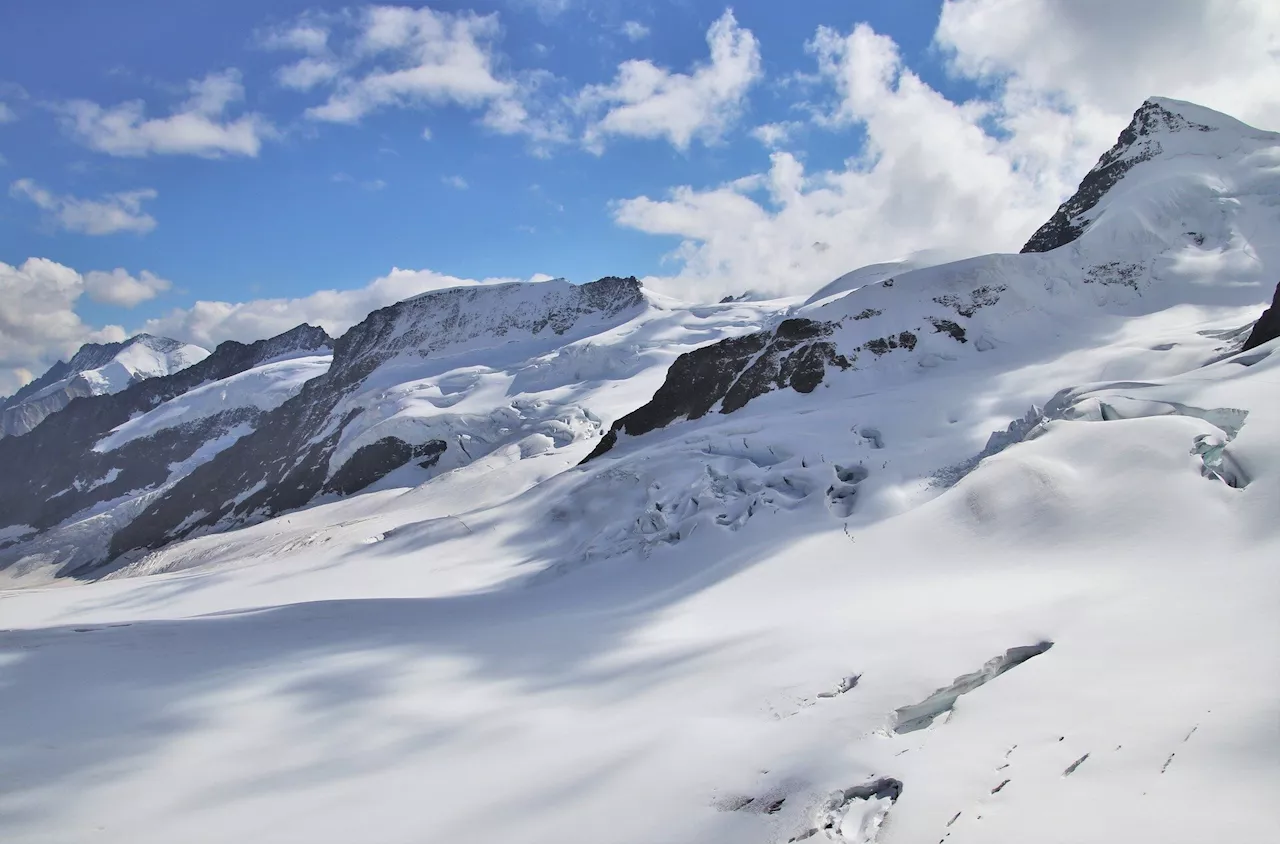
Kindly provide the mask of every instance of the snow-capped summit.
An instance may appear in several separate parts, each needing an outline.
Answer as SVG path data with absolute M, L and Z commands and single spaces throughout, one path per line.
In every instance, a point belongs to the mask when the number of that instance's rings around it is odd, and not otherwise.
M 532 401 L 501 401 L 489 372 L 510 383 L 509 370 L 639 317 L 651 304 L 635 278 L 610 277 L 579 286 L 560 280 L 453 288 L 429 292 L 374 312 L 335 341 L 332 365 L 324 376 L 306 384 L 298 394 L 270 413 L 257 429 L 156 499 L 112 539 L 112 556 L 134 549 L 158 547 L 195 530 L 223 529 L 299 507 L 322 495 L 346 495 L 361 491 L 393 471 L 412 464 L 433 474 L 467 463 L 501 445 L 529 439 L 570 442 L 598 430 L 599 422 L 587 408 Z
M 1244 159 L 1246 149 L 1275 148 L 1280 136 L 1273 132 L 1258 130 L 1228 116 L 1197 105 L 1167 98 L 1153 97 L 1144 102 L 1112 148 L 1104 154 L 1082 181 L 1076 193 L 1059 207 L 1055 214 L 1024 245 L 1022 252 L 1046 252 L 1075 241 L 1102 213 L 1099 203 L 1128 172 L 1141 163 L 1160 157 L 1165 163 L 1182 156 Z M 1186 177 L 1194 177 L 1198 165 L 1192 164 L 1182 169 Z M 1218 168 L 1204 167 L 1205 176 Z
M 0 437 L 26 434 L 50 414 L 62 409 L 74 398 L 117 393 L 140 381 L 170 374 L 199 362 L 209 355 L 209 351 L 201 347 L 171 339 L 142 333 L 120 343 L 84 344 L 68 362 L 59 361 L 41 376 L 28 384 L 0 404 Z
M 621 435 L 636 436 L 683 419 L 735 412 L 752 400 L 780 388 L 809 394 L 833 373 L 842 389 L 859 390 L 901 377 L 903 370 L 932 371 L 1004 346 L 1048 346 L 1067 332 L 1086 337 L 1127 317 L 1190 305 L 1253 312 L 1269 298 L 1280 270 L 1280 221 L 1277 217 L 1275 161 L 1280 157 L 1280 133 L 1261 131 L 1208 109 L 1174 100 L 1154 98 L 1143 103 L 1112 149 L 1105 153 L 1077 190 L 1017 255 L 987 255 L 933 266 L 875 265 L 839 278 L 798 308 L 782 315 L 770 330 L 698 349 L 675 361 L 665 384 L 647 405 L 616 421 L 592 456 L 609 451 Z

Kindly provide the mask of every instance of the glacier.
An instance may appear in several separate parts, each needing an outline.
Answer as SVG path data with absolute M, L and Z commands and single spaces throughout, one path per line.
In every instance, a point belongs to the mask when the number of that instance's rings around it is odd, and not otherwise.
M 1280 337 L 1242 348 L 1280 280 L 1280 137 L 1188 103 L 1154 97 L 1024 252 L 944 262 L 924 255 L 851 273 L 808 298 L 681 303 L 625 278 L 443 290 L 381 310 L 337 340 L 298 334 L 285 358 L 233 348 L 237 365 L 92 400 L 113 423 L 92 425 L 72 404 L 17 441 L 58 429 L 81 446 L 63 459 L 88 500 L 126 475 L 89 491 L 117 450 L 158 448 L 167 431 L 238 408 L 248 421 L 191 439 L 200 464 L 98 505 L 120 515 L 94 535 L 92 564 L 80 570 L 43 546 L 92 516 L 51 521 L 58 497 L 26 504 L 0 480 L 0 782 L 0 831 L 11 841 L 606 842 L 856 842 L 862 844 L 1276 840 L 1280 728 L 1280 532 Z

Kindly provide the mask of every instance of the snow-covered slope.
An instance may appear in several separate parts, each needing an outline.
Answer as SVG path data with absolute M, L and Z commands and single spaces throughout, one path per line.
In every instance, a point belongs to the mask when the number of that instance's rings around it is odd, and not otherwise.
M 640 402 L 673 356 L 688 347 L 757 328 L 778 304 L 736 304 L 691 308 L 643 291 L 635 279 L 607 278 L 578 287 L 561 280 L 530 284 L 507 284 L 437 291 L 376 311 L 336 342 L 331 370 L 267 416 L 259 429 L 157 498 L 112 540 L 111 556 L 157 548 L 186 535 L 244 525 L 330 497 L 358 493 L 396 473 L 387 483 L 417 484 L 511 444 L 530 455 L 595 437 L 606 422 L 622 411 L 619 402 Z
M 1270 841 L 1280 839 L 1280 673 L 1280 527 L 1280 337 L 1239 350 L 1280 278 L 1280 138 L 1173 101 L 1152 101 L 1104 162 L 1160 146 L 1094 196 L 1069 200 L 1056 249 L 906 269 L 806 301 L 680 306 L 615 279 L 578 297 L 559 285 L 438 294 L 378 312 L 336 344 L 333 364 L 240 441 L 170 490 L 210 488 L 217 530 L 279 510 L 278 517 L 125 557 L 98 583 L 1 593 L 0 826 L 12 841 L 476 841 L 747 844 L 817 841 L 849 844 Z M 392 457 L 443 441 L 444 452 L 409 457 L 354 496 L 308 492 L 300 509 L 280 497 L 300 483 L 323 490 L 370 445 L 395 439 Z M 244 481 L 263 482 L 265 510 L 220 506 Z M 297 474 L 249 471 L 274 458 Z
M 263 416 L 327 369 L 332 341 L 320 329 L 304 326 L 255 344 L 222 343 L 212 355 L 174 374 L 141 381 L 117 393 L 81 399 L 49 417 L 42 425 L 23 436 L 0 440 L 0 461 L 7 469 L 0 477 L 0 565 L 7 578 L 41 579 L 56 574 L 81 573 L 108 558 L 108 544 L 115 530 L 136 516 L 152 499 L 255 427 Z
M 0 403 L 0 437 L 21 435 L 30 431 L 49 415 L 63 409 L 73 398 L 117 393 L 142 380 L 168 375 L 199 362 L 209 355 L 208 349 L 170 339 L 139 334 L 121 343 L 84 345 L 68 362 L 59 361 L 40 377 Z
M 843 373 L 826 386 L 855 394 L 928 371 L 978 367 L 981 355 L 1003 348 L 1013 355 L 1042 355 L 1095 346 L 1134 317 L 1194 308 L 1233 313 L 1241 323 L 1256 317 L 1258 304 L 1266 301 L 1280 272 L 1280 230 L 1276 225 L 1280 181 L 1280 134 L 1259 131 L 1200 107 L 1165 99 L 1150 99 L 1073 195 L 1018 255 L 991 255 L 905 272 L 868 283 L 839 298 L 820 297 L 785 315 L 771 330 L 699 350 L 678 361 L 652 402 L 618 421 L 595 454 L 611 449 L 618 435 L 639 435 L 683 418 L 697 418 L 714 410 L 728 414 L 770 391 L 789 387 L 808 394 L 822 384 L 829 371 Z

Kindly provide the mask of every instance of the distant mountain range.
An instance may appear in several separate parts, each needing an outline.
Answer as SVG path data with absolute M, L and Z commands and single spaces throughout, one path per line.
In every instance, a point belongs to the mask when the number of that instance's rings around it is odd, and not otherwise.
M 1028 354 L 1065 331 L 1086 337 L 1127 316 L 1149 314 L 1187 303 L 1239 308 L 1263 300 L 1257 266 L 1219 261 L 1208 283 L 1193 257 L 1237 254 L 1243 231 L 1258 239 L 1275 224 L 1267 203 L 1250 192 L 1259 151 L 1280 149 L 1280 139 L 1198 106 L 1160 98 L 1146 102 L 1073 194 L 1016 255 L 991 255 L 930 266 L 927 262 L 879 265 L 847 274 L 806 300 L 689 305 L 646 291 L 635 278 L 607 278 L 577 287 L 562 280 L 438 290 L 376 311 L 335 341 L 309 325 L 252 345 L 224 343 L 213 352 L 142 334 L 122 344 L 87 346 L 6 401 L 0 455 L 0 565 L 19 571 L 91 576 L 113 562 L 132 560 L 186 537 L 252 524 L 301 507 L 393 484 L 417 485 L 513 444 L 530 453 L 593 440 L 592 461 L 659 431 L 711 415 L 734 414 L 781 390 L 798 409 L 818 407 L 821 395 L 882 390 L 899 381 L 969 367 L 1006 354 Z M 1243 346 L 1247 329 L 1223 341 L 1221 355 Z M 633 397 L 630 408 L 602 398 L 607 395 Z M 1245 185 L 1230 196 L 1213 185 Z

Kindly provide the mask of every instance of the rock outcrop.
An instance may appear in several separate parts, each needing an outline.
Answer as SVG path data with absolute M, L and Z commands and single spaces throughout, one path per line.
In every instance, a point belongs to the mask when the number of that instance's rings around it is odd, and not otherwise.
M 1265 310 L 1253 328 L 1242 350 L 1249 350 L 1280 336 L 1280 284 L 1278 284 L 1270 307 Z

